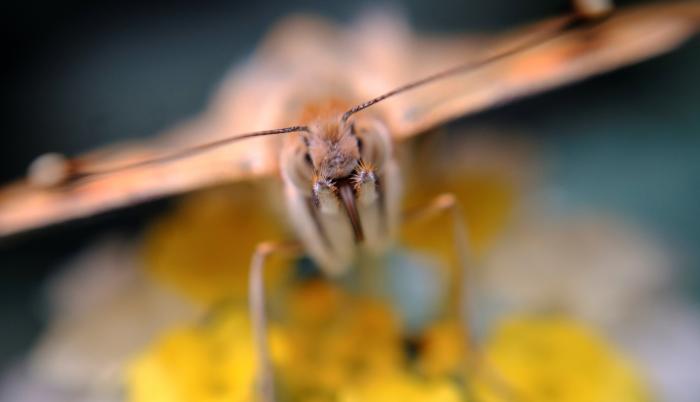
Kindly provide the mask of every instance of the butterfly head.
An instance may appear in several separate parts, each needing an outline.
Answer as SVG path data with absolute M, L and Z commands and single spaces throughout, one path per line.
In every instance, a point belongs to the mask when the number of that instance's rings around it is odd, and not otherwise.
M 356 240 L 362 241 L 364 236 L 360 219 L 359 209 L 376 201 L 380 191 L 379 180 L 382 166 L 388 156 L 388 147 L 383 136 L 383 128 L 377 120 L 368 117 L 346 120 L 336 118 L 321 120 L 309 125 L 309 130 L 294 138 L 290 137 L 288 151 L 283 159 L 283 173 L 300 192 L 308 194 L 314 208 L 321 214 L 330 215 L 340 213 L 342 209 L 350 220 Z

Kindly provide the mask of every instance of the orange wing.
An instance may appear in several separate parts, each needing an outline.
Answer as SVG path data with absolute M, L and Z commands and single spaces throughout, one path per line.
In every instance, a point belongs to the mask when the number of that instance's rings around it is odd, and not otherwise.
M 331 96 L 357 101 L 368 99 L 410 81 L 503 48 L 546 27 L 548 22 L 503 36 L 476 39 L 464 36 L 440 38 L 414 37 L 401 20 L 374 13 L 346 30 L 316 19 L 294 17 L 283 22 L 272 32 L 251 61 L 235 71 L 224 83 L 205 114 L 150 142 L 109 148 L 77 158 L 92 171 L 166 155 L 188 147 L 245 132 L 293 125 L 295 113 L 306 101 Z M 596 25 L 580 29 L 474 73 L 453 77 L 401 95 L 378 105 L 376 112 L 383 113 L 397 138 L 404 138 L 459 116 L 643 59 L 672 48 L 695 31 L 700 19 L 700 6 L 696 2 L 653 6 L 623 11 Z M 278 138 L 256 138 L 233 144 L 192 157 L 158 165 L 151 165 L 76 182 L 56 188 L 40 188 L 21 180 L 0 189 L 0 236 L 77 218 L 167 195 L 189 191 L 221 183 L 272 175 L 277 171 Z
M 664 3 L 619 10 L 606 19 L 581 26 L 553 39 L 477 70 L 457 75 L 429 84 L 386 101 L 382 107 L 394 135 L 399 138 L 411 136 L 456 118 L 522 97 L 540 92 L 640 61 L 661 54 L 674 48 L 697 32 L 700 27 L 700 2 Z M 546 22 L 495 40 L 491 48 L 508 49 L 511 43 L 521 43 L 530 35 L 535 35 L 550 24 Z M 460 54 L 460 44 L 443 49 L 448 59 L 454 60 L 454 54 Z M 489 49 L 487 56 L 494 53 Z
M 233 144 L 204 154 L 174 162 L 126 170 L 103 177 L 84 178 L 64 185 L 45 188 L 35 186 L 24 180 L 6 186 L 0 190 L 0 235 L 5 235 L 62 221 L 90 215 L 102 211 L 133 204 L 164 195 L 182 192 L 227 181 L 238 180 L 244 177 L 256 177 L 274 172 L 276 159 L 264 139 L 251 139 L 244 148 L 239 144 Z M 156 141 L 152 146 L 142 145 L 125 146 L 86 155 L 79 159 L 89 166 L 120 166 L 125 163 L 140 161 L 163 154 L 163 150 Z M 179 133 L 196 139 L 208 130 L 206 122 L 196 121 L 178 129 Z
M 337 58 L 335 50 L 339 40 L 340 31 L 329 23 L 297 17 L 280 24 L 249 62 L 234 70 L 223 83 L 202 115 L 177 126 L 151 141 L 108 147 L 73 159 L 86 171 L 101 171 L 142 161 L 167 156 L 190 147 L 243 133 L 290 125 L 294 110 L 299 109 L 300 93 L 307 88 L 325 87 L 320 82 L 321 69 L 337 72 L 343 61 Z M 275 175 L 278 169 L 279 138 L 261 137 L 234 143 L 193 156 L 165 163 L 145 166 L 78 180 L 65 185 L 45 188 L 31 184 L 28 180 L 20 180 L 0 188 L 0 237 L 28 230 L 166 196 L 235 181 Z M 330 89 L 335 77 L 325 77 Z M 307 56 L 315 58 L 319 63 L 309 64 Z

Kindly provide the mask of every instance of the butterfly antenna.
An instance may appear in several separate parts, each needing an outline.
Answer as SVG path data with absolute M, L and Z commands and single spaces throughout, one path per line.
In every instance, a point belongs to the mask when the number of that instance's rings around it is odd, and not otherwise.
M 45 154 L 37 158 L 30 166 L 28 172 L 28 179 L 30 183 L 43 187 L 48 187 L 63 184 L 72 180 L 101 175 L 105 175 L 136 168 L 168 162 L 188 157 L 225 145 L 246 139 L 256 137 L 309 131 L 308 126 L 290 126 L 290 127 L 252 132 L 222 139 L 198 145 L 178 151 L 168 155 L 117 166 L 93 170 L 85 170 L 81 168 L 79 161 L 69 159 L 60 154 L 52 153 Z
M 399 87 L 351 108 L 342 115 L 342 122 L 347 121 L 350 116 L 358 112 L 368 108 L 386 99 L 422 86 L 454 75 L 471 72 L 490 64 L 536 47 L 556 38 L 568 32 L 569 30 L 578 26 L 580 22 L 593 17 L 580 11 L 577 13 L 562 19 L 557 26 L 547 31 L 531 40 L 509 49 L 495 54 L 488 57 L 463 64 L 451 68 L 409 83 Z

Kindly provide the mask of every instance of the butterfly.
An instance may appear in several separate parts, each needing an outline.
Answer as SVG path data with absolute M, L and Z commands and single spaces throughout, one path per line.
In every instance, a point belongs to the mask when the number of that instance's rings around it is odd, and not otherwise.
M 165 135 L 143 143 L 112 146 L 75 157 L 52 172 L 60 176 L 72 169 L 76 179 L 58 186 L 42 186 L 26 178 L 0 188 L 0 236 L 5 236 L 169 195 L 229 182 L 280 175 L 279 139 L 261 138 L 221 146 L 168 163 L 151 164 L 87 178 L 80 172 L 97 172 L 144 161 L 165 157 L 200 144 L 234 137 L 236 133 L 300 123 L 301 105 L 321 106 L 318 101 L 328 97 L 341 98 L 348 105 L 366 100 L 423 76 L 484 59 L 535 37 L 546 38 L 552 25 L 562 25 L 562 18 L 556 18 L 510 32 L 474 41 L 467 38 L 421 38 L 402 31 L 403 27 L 389 24 L 361 26 L 349 32 L 317 20 L 298 18 L 282 22 L 267 36 L 254 59 L 232 73 L 202 115 L 168 130 Z M 474 69 L 435 80 L 377 104 L 372 112 L 380 116 L 390 133 L 392 141 L 403 141 L 453 119 L 645 59 L 672 49 L 697 31 L 698 4 L 691 2 L 650 5 L 618 11 L 603 19 L 566 30 L 543 42 Z
M 105 148 L 69 159 L 55 153 L 42 156 L 32 164 L 27 178 L 0 188 L 0 237 L 161 197 L 230 182 L 280 176 L 289 213 L 304 251 L 329 275 L 344 273 L 360 251 L 379 254 L 390 244 L 401 219 L 400 205 L 402 181 L 396 145 L 456 118 L 642 60 L 674 48 L 697 31 L 700 20 L 700 4 L 691 2 L 658 4 L 606 12 L 581 12 L 554 18 L 475 42 L 459 37 L 435 39 L 414 36 L 392 21 L 371 22 L 346 31 L 313 19 L 298 18 L 285 21 L 273 30 L 251 61 L 237 69 L 224 83 L 206 112 L 150 141 Z M 255 317 L 263 317 L 261 274 L 264 259 L 275 247 L 265 244 L 254 256 L 252 266 L 259 274 L 251 276 L 251 298 Z M 264 319 L 253 320 L 264 367 L 269 365 L 264 337 Z M 435 200 L 432 208 L 448 208 L 455 202 L 447 195 Z M 269 366 L 262 382 L 271 387 Z M 268 388 L 266 400 L 274 400 Z

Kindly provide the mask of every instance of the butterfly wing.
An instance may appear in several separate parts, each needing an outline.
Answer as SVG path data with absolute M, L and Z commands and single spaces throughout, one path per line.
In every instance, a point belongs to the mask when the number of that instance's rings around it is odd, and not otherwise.
M 299 108 L 304 94 L 313 96 L 311 89 L 322 87 L 333 88 L 344 65 L 351 57 L 337 51 L 342 45 L 341 30 L 326 21 L 304 17 L 293 17 L 281 22 L 267 37 L 251 60 L 231 72 L 215 94 L 208 108 L 201 116 L 177 126 L 151 141 L 109 147 L 77 157 L 75 161 L 86 171 L 101 171 L 173 154 L 191 147 L 244 133 L 295 124 L 292 111 Z M 0 236 L 7 235 L 142 202 L 161 197 L 230 182 L 276 175 L 278 171 L 279 137 L 260 137 L 230 144 L 191 157 L 76 180 L 61 186 L 43 187 L 34 185 L 28 180 L 21 180 L 0 188 Z
M 24 179 L 0 189 L 0 236 L 53 223 L 90 215 L 98 212 L 144 201 L 165 195 L 182 192 L 222 182 L 272 174 L 276 165 L 266 143 L 254 138 L 244 147 L 239 144 L 223 147 L 204 154 L 174 162 L 129 169 L 108 175 L 79 179 L 63 185 L 48 187 L 37 186 Z M 167 141 L 154 141 L 152 145 L 136 144 L 107 149 L 80 157 L 80 163 L 89 169 L 122 165 L 159 156 L 172 147 L 172 138 Z M 179 135 L 190 138 L 197 138 L 213 129 L 208 122 L 197 120 L 177 129 Z
M 535 46 L 470 72 L 461 73 L 412 90 L 379 104 L 395 136 L 401 138 L 412 136 L 453 119 L 522 97 L 530 95 L 643 60 L 671 50 L 696 32 L 700 26 L 700 2 L 664 3 L 620 10 L 603 20 L 581 25 Z M 455 43 L 443 46 L 443 53 L 434 55 L 437 65 L 455 66 L 455 55 L 469 53 L 462 61 L 491 55 L 498 51 L 515 47 L 546 29 L 551 30 L 554 20 L 499 38 L 494 38 L 488 53 L 475 57 L 472 44 L 462 45 Z M 425 71 L 420 59 L 415 61 L 416 70 Z
M 484 49 L 501 49 L 547 27 L 548 22 L 508 36 L 487 39 L 460 37 L 433 39 L 414 38 L 399 19 L 373 16 L 362 20 L 350 30 L 342 30 L 322 21 L 296 17 L 282 23 L 265 41 L 255 58 L 232 74 L 224 83 L 205 114 L 150 142 L 108 148 L 77 158 L 88 170 L 98 170 L 167 155 L 188 147 L 245 132 L 296 124 L 290 112 L 311 98 L 335 93 L 357 100 L 367 99 L 417 77 L 481 56 Z M 580 29 L 472 74 L 457 76 L 404 94 L 379 105 L 397 138 L 407 137 L 456 117 L 646 58 L 671 48 L 695 31 L 699 17 L 698 4 L 662 5 L 623 11 L 596 25 Z M 51 188 L 40 188 L 22 180 L 0 189 L 0 236 L 77 218 L 159 197 L 232 181 L 274 175 L 277 171 L 278 138 L 256 138 L 216 149 L 190 158 L 90 178 Z

